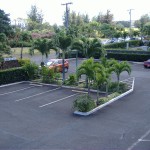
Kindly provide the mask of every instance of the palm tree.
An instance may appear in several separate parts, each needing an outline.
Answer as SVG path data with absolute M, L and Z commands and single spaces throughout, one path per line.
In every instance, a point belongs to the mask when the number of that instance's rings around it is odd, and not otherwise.
M 109 84 L 111 80 L 111 75 L 114 70 L 113 63 L 114 65 L 115 61 L 114 59 L 107 60 L 107 58 L 103 57 L 101 57 L 100 60 L 103 67 L 104 73 L 103 79 L 104 77 L 104 82 L 106 85 L 106 95 L 108 95 L 108 92 Z
M 81 77 L 81 75 L 86 75 L 87 79 L 88 94 L 89 96 L 90 92 L 90 86 L 92 82 L 93 80 L 94 82 L 95 76 L 96 68 L 99 68 L 99 64 L 94 62 L 94 60 L 95 59 L 91 58 L 89 59 L 88 59 L 84 61 L 83 62 L 79 67 L 77 70 L 77 78 Z
M 59 36 L 58 34 L 57 40 L 57 44 L 56 42 L 55 47 L 60 48 L 62 51 L 62 57 L 63 71 L 63 84 L 65 80 L 65 71 L 64 64 L 65 54 L 69 48 L 70 44 L 71 46 L 72 41 L 71 37 L 70 37 L 65 34 L 60 34 Z
M 54 46 L 53 47 L 53 43 L 52 40 L 44 39 L 37 39 L 34 43 L 31 50 L 31 54 L 33 54 L 34 49 L 37 49 L 42 55 L 42 60 L 41 64 L 45 63 L 43 61 L 43 57 L 45 54 L 46 58 L 47 58 L 51 48 L 52 50 Z
M 81 39 L 75 39 L 72 45 L 71 49 L 77 49 L 79 51 L 79 55 L 81 53 L 83 55 L 87 58 L 94 57 L 94 56 L 97 52 L 99 55 L 100 56 L 103 52 L 104 48 L 103 50 L 101 42 L 99 39 L 95 38 L 94 39 L 82 37 Z
M 115 72 L 117 76 L 118 88 L 117 88 L 119 91 L 119 87 L 120 77 L 121 73 L 125 71 L 130 75 L 131 73 L 131 68 L 128 62 L 124 61 L 120 62 L 116 61 L 113 62 L 115 62 L 113 66 L 114 68 L 114 72 Z
M 106 83 L 107 81 L 107 75 L 105 71 L 106 71 L 103 65 L 99 63 L 99 65 L 95 70 L 95 81 L 94 79 L 97 89 L 97 101 L 98 103 L 99 94 L 99 90 L 102 84 Z
M 103 52 L 104 49 L 102 47 L 101 41 L 97 39 L 94 39 L 82 37 L 81 39 L 76 39 L 73 43 L 71 48 L 72 50 L 74 49 L 78 50 L 78 54 L 80 55 L 80 54 L 84 55 L 87 59 L 91 57 L 95 57 L 94 56 L 97 52 L 99 55 L 100 56 Z M 88 82 L 86 77 L 86 87 L 88 87 Z

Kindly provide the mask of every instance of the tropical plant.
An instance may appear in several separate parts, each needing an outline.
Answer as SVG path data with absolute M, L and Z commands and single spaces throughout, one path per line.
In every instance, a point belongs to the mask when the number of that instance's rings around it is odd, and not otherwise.
M 44 83 L 52 83 L 56 81 L 56 79 L 57 81 L 59 77 L 60 79 L 60 73 L 55 72 L 54 69 L 50 69 L 47 67 L 42 67 L 40 73 L 41 71 L 42 81 Z
M 3 33 L 7 36 L 11 36 L 13 32 L 12 26 L 10 25 L 10 21 L 9 14 L 7 14 L 2 10 L 0 8 L 0 33 Z
M 64 65 L 65 53 L 68 51 L 69 47 L 70 46 L 71 46 L 72 41 L 71 37 L 68 36 L 64 33 L 60 33 L 62 34 L 58 34 L 55 42 L 55 46 L 56 48 L 60 48 L 62 51 L 63 66 L 63 83 L 65 80 L 65 70 Z
M 30 80 L 37 78 L 38 74 L 38 69 L 39 69 L 38 65 L 32 62 L 28 63 L 26 63 L 23 67 L 25 70 Z
M 66 85 L 75 85 L 77 81 L 76 79 L 76 75 L 74 74 L 70 74 L 68 78 L 65 82 Z
M 7 38 L 5 34 L 4 33 L 0 33 L 0 59 L 2 59 L 4 54 L 11 54 L 11 49 L 7 42 Z
M 95 101 L 88 95 L 81 95 L 77 97 L 73 104 L 74 109 L 75 109 L 81 112 L 87 112 L 91 110 L 96 107 Z
M 87 58 L 94 57 L 94 55 L 98 53 L 99 54 L 99 58 L 100 57 L 104 50 L 102 47 L 101 41 L 99 39 L 95 38 L 94 39 L 82 37 L 83 38 L 79 39 L 74 40 L 74 41 L 72 45 L 71 49 L 75 49 L 79 51 L 79 55 L 81 53 L 83 55 Z
M 128 62 L 125 61 L 119 62 L 116 60 L 114 61 L 112 62 L 114 62 L 113 66 L 113 70 L 116 74 L 117 76 L 118 88 L 117 89 L 119 90 L 120 74 L 125 71 L 130 75 L 131 73 L 131 68 Z
M 96 68 L 99 68 L 99 64 L 93 61 L 95 60 L 93 58 L 89 58 L 91 59 L 88 59 L 84 61 L 83 62 L 77 69 L 77 78 L 80 78 L 82 74 L 83 75 L 86 75 L 87 79 L 88 94 L 89 96 L 90 92 L 90 87 L 92 82 L 94 81 L 95 77 L 95 72 Z
M 103 67 L 104 72 L 103 70 L 104 74 L 103 75 L 104 84 L 106 85 L 106 95 L 108 95 L 109 85 L 111 81 L 111 75 L 114 70 L 113 65 L 115 60 L 113 59 L 108 60 L 107 58 L 103 57 L 101 57 L 100 60 Z
M 44 39 L 38 39 L 36 40 L 35 40 L 31 49 L 30 48 L 30 53 L 31 55 L 34 54 L 34 49 L 37 49 L 42 55 L 42 60 L 41 65 L 43 62 L 43 56 L 45 55 L 47 59 L 49 52 L 50 54 L 50 49 L 53 49 L 54 47 L 52 40 Z

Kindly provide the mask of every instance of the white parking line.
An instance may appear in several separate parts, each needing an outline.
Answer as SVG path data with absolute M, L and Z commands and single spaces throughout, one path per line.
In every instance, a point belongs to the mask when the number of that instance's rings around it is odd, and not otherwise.
M 46 104 L 39 106 L 39 108 L 41 108 L 55 103 L 63 100 L 67 99 L 76 95 L 78 95 L 78 93 L 71 95 L 60 99 Z
M 74 92 L 87 94 L 88 92 L 76 90 L 71 90 Z
M 29 87 L 17 90 L 5 93 L 0 94 L 1 95 L 5 95 L 17 92 L 28 89 L 35 87 L 33 86 L 31 87 Z
M 14 85 L 24 83 L 26 83 L 26 81 L 22 81 L 20 82 L 11 83 L 9 84 L 1 85 L 0 88 L 3 87 L 11 86 Z
M 140 137 L 137 141 L 130 146 L 127 150 L 131 150 L 140 142 L 144 141 L 144 138 L 150 134 L 150 130 L 148 130 L 144 135 Z
M 59 88 L 57 88 L 50 90 L 40 93 L 30 96 L 16 100 L 14 101 L 17 102 L 21 101 L 27 99 L 28 99 L 32 97 L 38 96 L 49 92 L 54 91 L 61 88 L 60 86 Z
M 29 85 L 42 87 L 44 85 L 34 84 L 29 84 Z

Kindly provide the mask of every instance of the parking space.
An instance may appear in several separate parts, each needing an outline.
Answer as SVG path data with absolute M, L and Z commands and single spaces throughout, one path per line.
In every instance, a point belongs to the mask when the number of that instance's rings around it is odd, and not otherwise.
M 7 86 L 0 87 L 0 149 L 13 149 L 17 150 L 24 149 L 33 149 L 37 150 L 40 149 L 44 150 L 55 149 L 90 149 L 101 150 L 105 149 L 110 150 L 149 150 L 150 146 L 150 116 L 149 118 L 150 110 L 150 103 L 149 99 L 150 95 L 149 91 L 150 85 L 149 83 L 150 79 L 149 72 L 150 74 L 150 69 L 144 69 L 142 65 L 132 64 L 132 72 L 131 76 L 135 76 L 135 89 L 133 93 L 108 106 L 94 114 L 87 117 L 81 117 L 73 115 L 73 102 L 77 96 L 81 94 L 70 89 L 55 86 L 34 84 L 29 82 L 24 82 Z M 127 78 L 128 76 L 125 72 L 121 74 L 121 79 Z M 72 65 L 76 62 L 71 61 Z

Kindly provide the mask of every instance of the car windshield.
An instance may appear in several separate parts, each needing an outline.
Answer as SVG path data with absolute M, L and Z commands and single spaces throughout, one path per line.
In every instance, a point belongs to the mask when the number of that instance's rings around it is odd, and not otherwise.
M 54 65 L 55 61 L 48 61 L 50 62 L 46 62 L 48 63 L 45 65 L 50 66 Z

